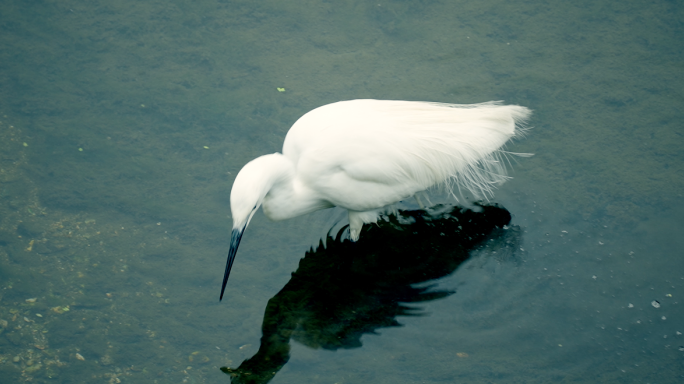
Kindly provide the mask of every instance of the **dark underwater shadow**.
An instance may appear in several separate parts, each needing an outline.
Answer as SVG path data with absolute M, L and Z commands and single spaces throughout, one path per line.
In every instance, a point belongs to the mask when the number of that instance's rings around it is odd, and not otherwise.
M 345 226 L 334 237 L 329 233 L 325 242 L 307 252 L 285 287 L 268 302 L 263 320 L 261 345 L 257 353 L 234 368 L 222 367 L 221 371 L 231 376 L 231 383 L 268 383 L 289 360 L 290 338 L 314 349 L 322 348 L 329 350 L 357 348 L 362 346 L 361 337 L 380 328 L 401 326 L 396 316 L 421 316 L 420 307 L 406 305 L 444 298 L 455 292 L 434 289 L 434 285 L 418 287 L 413 285 L 443 277 L 452 273 L 476 250 L 510 256 L 519 248 L 519 227 L 508 227 L 511 217 L 509 211 L 497 206 L 479 206 L 478 212 L 460 207 L 438 205 L 426 210 L 399 211 L 395 214 L 387 216 L 376 225 L 365 225 L 358 242 L 354 243 L 343 237 Z

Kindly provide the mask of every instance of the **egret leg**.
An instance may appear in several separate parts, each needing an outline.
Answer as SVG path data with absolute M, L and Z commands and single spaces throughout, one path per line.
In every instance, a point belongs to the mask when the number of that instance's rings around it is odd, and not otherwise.
M 427 193 L 425 192 L 421 192 L 421 195 L 424 197 L 428 204 L 428 206 L 432 206 L 433 204 L 430 199 Z
M 424 210 L 426 208 L 425 207 L 420 198 L 422 196 L 427 202 L 429 206 L 432 206 L 432 202 L 430 200 L 428 196 L 425 192 L 419 192 L 414 195 L 414 196 L 420 208 Z
M 365 223 L 376 223 L 380 212 L 376 210 L 368 211 L 353 211 L 349 210 L 350 234 L 351 240 L 355 242 L 359 239 L 361 230 Z

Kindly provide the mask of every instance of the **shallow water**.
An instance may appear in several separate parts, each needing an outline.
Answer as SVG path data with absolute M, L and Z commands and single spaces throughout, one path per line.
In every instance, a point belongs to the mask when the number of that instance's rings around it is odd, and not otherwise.
M 235 368 L 258 351 L 266 303 L 288 283 L 301 258 L 335 222 L 340 212 L 323 212 L 275 224 L 257 213 L 242 241 L 223 303 L 217 300 L 230 236 L 229 193 L 233 178 L 244 163 L 261 154 L 278 151 L 289 126 L 305 112 L 326 103 L 353 98 L 398 99 L 466 103 L 501 100 L 533 109 L 528 136 L 511 144 L 508 150 L 536 154 L 513 164 L 512 180 L 500 187 L 492 201 L 508 209 L 520 236 L 514 259 L 500 258 L 491 252 L 477 252 L 451 275 L 438 280 L 434 289 L 455 290 L 450 296 L 417 304 L 423 316 L 397 316 L 403 326 L 383 328 L 360 337 L 361 347 L 335 350 L 313 349 L 292 340 L 289 360 L 276 374 L 271 383 L 595 382 L 677 383 L 684 375 L 684 261 L 682 249 L 684 167 L 682 134 L 684 7 L 677 2 L 603 1 L 599 2 L 415 1 L 367 2 L 288 1 L 102 2 L 7 1 L 0 5 L 0 316 L 0 377 L 37 382 L 230 382 L 220 367 Z

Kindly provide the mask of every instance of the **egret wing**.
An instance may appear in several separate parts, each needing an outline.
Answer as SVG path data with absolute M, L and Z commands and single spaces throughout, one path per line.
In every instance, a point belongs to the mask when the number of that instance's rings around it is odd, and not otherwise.
M 461 105 L 406 101 L 376 100 L 353 100 L 326 105 L 307 113 L 294 124 L 285 139 L 283 153 L 296 164 L 297 172 L 312 186 L 322 185 L 321 178 L 337 177 L 339 183 L 355 181 L 361 183 L 358 187 L 377 187 L 378 194 L 391 189 L 393 198 L 398 194 L 412 194 L 441 183 L 456 183 L 459 187 L 465 187 L 478 196 L 488 195 L 494 185 L 507 179 L 499 149 L 511 138 L 521 131 L 521 126 L 530 114 L 529 109 L 518 106 L 505 106 L 495 102 L 469 105 Z M 338 194 L 347 192 L 337 186 Z

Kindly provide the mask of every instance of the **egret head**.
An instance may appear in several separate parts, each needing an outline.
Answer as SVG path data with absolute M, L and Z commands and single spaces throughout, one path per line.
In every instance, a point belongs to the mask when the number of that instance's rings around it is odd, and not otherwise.
M 238 174 L 233 185 L 230 198 L 231 202 L 231 212 L 233 220 L 233 227 L 231 235 L 231 242 L 221 291 L 220 300 L 222 299 L 233 262 L 242 236 L 251 219 L 257 210 L 261 205 L 266 195 L 272 186 L 274 181 L 272 164 L 275 155 L 282 156 L 278 154 L 262 156 L 247 163 Z

